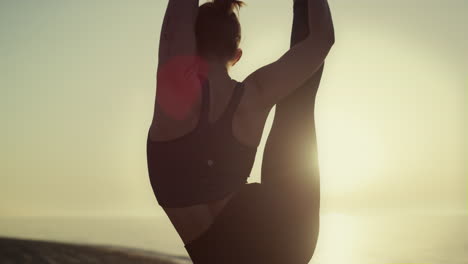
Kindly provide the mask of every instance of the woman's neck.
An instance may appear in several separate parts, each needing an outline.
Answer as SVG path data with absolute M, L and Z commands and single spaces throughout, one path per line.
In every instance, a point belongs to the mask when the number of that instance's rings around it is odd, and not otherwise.
M 213 82 L 219 84 L 223 84 L 227 83 L 232 82 L 232 80 L 229 75 L 228 71 L 225 65 L 221 63 L 215 62 L 209 62 L 208 65 L 208 79 Z

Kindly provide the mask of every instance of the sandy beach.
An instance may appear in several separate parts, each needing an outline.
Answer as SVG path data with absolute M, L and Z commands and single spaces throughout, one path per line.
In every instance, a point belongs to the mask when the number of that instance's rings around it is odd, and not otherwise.
M 5 264 L 25 264 L 29 263 L 48 264 L 88 263 L 99 264 L 125 264 L 129 263 L 150 264 L 173 264 L 192 263 L 187 258 L 183 257 L 174 256 L 162 253 L 138 249 L 111 246 L 91 245 L 86 245 L 36 240 L 19 239 L 2 237 L 0 240 L 0 263 Z

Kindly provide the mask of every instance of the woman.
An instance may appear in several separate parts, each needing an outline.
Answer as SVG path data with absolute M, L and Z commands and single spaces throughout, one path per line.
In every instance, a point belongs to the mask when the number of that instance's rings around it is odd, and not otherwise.
M 304 160 L 304 143 L 315 143 L 315 128 L 313 122 L 313 109 L 315 96 L 326 56 L 334 43 L 333 23 L 326 0 L 295 0 L 292 48 L 278 60 L 255 71 L 242 82 L 231 80 L 228 71 L 241 59 L 242 51 L 239 47 L 241 36 L 240 24 L 234 10 L 244 3 L 236 0 L 217 0 L 198 6 L 198 0 L 169 0 L 161 34 L 157 80 L 157 90 L 154 119 L 148 134 L 147 151 L 149 176 L 157 201 L 164 209 L 177 231 L 194 263 L 308 263 L 315 248 L 318 226 L 318 181 L 318 167 L 297 161 Z M 247 183 L 266 119 L 272 107 L 278 103 L 277 112 L 271 134 L 265 151 L 261 183 Z M 307 113 L 295 114 L 296 108 Z

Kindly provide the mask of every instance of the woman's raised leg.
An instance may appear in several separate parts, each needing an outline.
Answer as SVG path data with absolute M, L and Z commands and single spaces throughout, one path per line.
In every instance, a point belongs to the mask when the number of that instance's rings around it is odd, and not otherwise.
M 276 105 L 276 110 L 272 128 L 268 137 L 265 148 L 262 162 L 261 179 L 261 183 L 274 188 L 297 187 L 301 184 L 311 185 L 313 184 L 318 185 L 319 175 L 317 145 L 314 111 L 316 95 L 320 82 L 323 70 L 323 64 L 315 75 Z M 294 16 L 291 40 L 291 46 L 293 46 L 302 40 L 306 38 L 309 33 L 308 22 L 308 12 L 307 8 L 308 0 L 294 0 Z
M 297 225 L 299 229 L 294 232 L 300 236 L 301 232 L 300 228 L 307 228 L 306 236 L 297 238 L 299 243 L 303 243 L 303 250 L 298 254 L 303 254 L 305 258 L 312 258 L 318 236 L 320 198 L 320 188 L 317 145 L 314 111 L 316 96 L 323 70 L 323 64 L 313 77 L 276 105 L 276 110 L 272 128 L 266 143 L 263 157 L 261 173 L 261 184 L 277 195 L 286 203 L 290 203 L 291 207 L 304 211 L 297 215 L 306 215 L 305 221 L 311 221 L 301 226 Z M 291 47 L 306 38 L 309 33 L 308 18 L 308 0 L 294 0 L 294 16 L 291 39 Z

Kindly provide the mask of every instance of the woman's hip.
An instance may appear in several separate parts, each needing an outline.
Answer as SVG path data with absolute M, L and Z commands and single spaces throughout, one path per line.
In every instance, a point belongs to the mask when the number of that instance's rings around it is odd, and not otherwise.
M 318 236 L 318 214 L 311 208 L 309 213 L 307 208 L 295 206 L 287 194 L 281 193 L 258 183 L 250 183 L 244 185 L 241 189 L 225 206 L 208 230 L 195 240 L 184 246 L 195 264 L 224 263 L 277 263 L 306 264 L 312 256 Z

